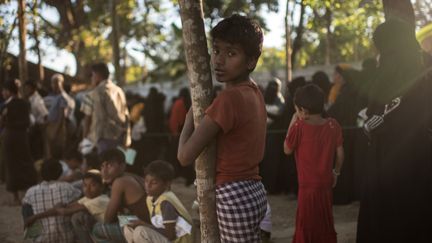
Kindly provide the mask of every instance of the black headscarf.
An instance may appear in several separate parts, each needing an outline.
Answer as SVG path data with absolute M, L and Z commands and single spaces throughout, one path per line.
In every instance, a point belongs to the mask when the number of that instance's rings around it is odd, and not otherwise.
M 373 40 L 376 47 L 380 54 L 380 58 L 377 73 L 377 77 L 371 88 L 371 101 L 370 106 L 380 106 L 391 101 L 393 99 L 406 93 L 418 78 L 423 68 L 421 48 L 415 37 L 415 30 L 404 21 L 397 19 L 390 19 L 378 26 L 373 35 Z

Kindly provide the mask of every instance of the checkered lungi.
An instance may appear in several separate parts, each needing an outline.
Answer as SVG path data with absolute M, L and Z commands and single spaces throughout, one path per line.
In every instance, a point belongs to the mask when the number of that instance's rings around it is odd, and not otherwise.
M 267 203 L 266 192 L 261 182 L 253 180 L 246 181 L 241 181 L 225 183 L 216 187 L 216 208 L 220 234 L 221 238 L 221 242 L 239 242 L 250 243 L 261 242 L 259 224 L 264 217 L 266 212 Z
M 123 231 L 120 226 L 119 223 L 103 223 L 97 222 L 93 227 L 92 234 L 92 238 L 94 242 L 101 243 L 107 243 L 111 242 L 120 243 L 126 243 L 126 240 L 123 234 Z

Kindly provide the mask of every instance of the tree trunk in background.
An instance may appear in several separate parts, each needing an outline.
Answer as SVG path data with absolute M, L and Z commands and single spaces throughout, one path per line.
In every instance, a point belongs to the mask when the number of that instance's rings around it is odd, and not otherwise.
M 291 38 L 290 13 L 289 6 L 290 0 L 287 0 L 286 4 L 285 23 L 285 42 L 286 62 L 286 78 L 284 82 L 282 82 L 282 93 L 285 94 L 288 90 L 288 85 L 292 80 L 292 59 Z
M 38 2 L 39 1 L 35 0 L 34 1 L 32 8 L 33 16 L 32 22 L 33 20 L 33 35 L 35 42 L 35 47 L 38 59 L 38 76 L 36 81 L 38 84 L 38 88 L 42 87 L 42 83 L 45 77 L 44 76 L 44 69 L 42 64 L 42 60 L 40 46 L 39 34 L 38 15 Z
M 112 29 L 111 36 L 113 52 L 113 62 L 115 70 L 115 80 L 117 81 L 118 85 L 123 86 L 125 83 L 120 64 L 120 51 L 119 42 L 118 23 L 117 14 L 116 12 L 117 0 L 112 0 L 111 5 L 111 13 Z
M 179 2 L 183 33 L 183 39 L 187 64 L 189 80 L 190 84 L 195 127 L 204 116 L 204 111 L 211 104 L 212 85 L 212 81 L 206 37 L 204 26 L 202 4 L 201 0 L 180 0 Z M 216 213 L 215 188 L 216 160 L 216 147 L 214 142 L 206 148 L 198 158 L 195 163 L 198 203 L 199 203 L 201 239 L 201 243 L 212 243 L 219 242 L 219 235 L 217 218 Z
M 387 19 L 391 17 L 396 17 L 401 18 L 406 21 L 415 28 L 415 16 L 413 6 L 410 0 L 383 0 L 383 8 L 386 20 Z
M 26 35 L 27 33 L 26 28 L 25 11 L 26 5 L 25 0 L 19 0 L 18 2 L 18 6 L 19 38 L 19 78 L 23 84 L 28 78 L 28 73 L 26 57 Z
M 4 81 L 8 78 L 5 75 L 4 71 L 6 70 L 4 64 L 7 58 L 7 51 L 10 41 L 13 32 L 17 24 L 18 20 L 18 18 L 16 17 L 13 22 L 10 28 L 10 29 L 7 33 L 7 34 L 4 38 L 0 43 L 0 80 Z M 1 82 L 0 85 L 3 85 Z
M 325 50 L 325 65 L 330 65 L 331 63 L 331 38 L 332 40 L 331 33 L 332 13 L 330 8 L 326 7 L 325 19 L 326 21 L 326 43 Z
M 296 29 L 296 36 L 293 43 L 293 48 L 291 57 L 292 61 L 292 66 L 295 67 L 296 63 L 296 59 L 297 55 L 300 50 L 302 46 L 302 41 L 304 30 L 304 18 L 306 6 L 304 2 L 304 0 L 301 0 L 300 5 L 300 17 L 299 22 Z

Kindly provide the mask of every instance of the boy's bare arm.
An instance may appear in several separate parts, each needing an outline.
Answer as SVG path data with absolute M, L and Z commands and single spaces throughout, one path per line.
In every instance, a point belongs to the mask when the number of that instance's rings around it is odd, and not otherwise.
M 48 217 L 57 215 L 57 212 L 55 207 L 44 212 L 33 215 L 25 219 L 24 224 L 26 226 L 28 226 L 32 224 L 36 221 L 40 219 Z
M 105 221 L 106 223 L 110 223 L 115 222 L 117 218 L 117 214 L 120 208 L 121 203 L 123 194 L 124 194 L 124 182 L 121 178 L 117 178 L 119 179 L 114 180 L 111 190 L 111 196 L 107 207 L 105 213 Z
M 192 163 L 199 155 L 210 142 L 218 133 L 221 129 L 211 118 L 206 115 L 201 121 L 199 125 L 194 132 L 193 116 L 191 108 L 188 113 L 186 118 L 184 127 L 180 136 L 178 152 L 178 159 L 181 165 L 186 166 Z
M 83 205 L 78 203 L 78 202 L 74 202 L 70 204 L 63 208 L 57 208 L 57 210 L 58 214 L 63 215 L 70 215 L 79 211 L 83 211 L 88 209 Z
M 171 223 L 164 223 L 164 228 L 165 226 L 164 232 L 164 236 L 170 241 L 174 241 L 176 238 L 176 232 L 175 228 L 176 224 L 175 222 Z

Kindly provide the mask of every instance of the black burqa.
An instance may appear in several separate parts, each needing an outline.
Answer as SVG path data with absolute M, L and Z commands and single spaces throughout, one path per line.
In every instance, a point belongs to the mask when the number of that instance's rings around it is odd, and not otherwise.
M 358 223 L 357 242 L 362 243 L 432 242 L 432 235 L 429 231 L 432 227 L 432 175 L 430 138 L 428 134 L 428 128 L 430 121 L 432 90 L 431 79 L 423 76 L 425 70 L 422 60 L 421 50 L 416 40 L 414 31 L 405 23 L 399 20 L 393 19 L 379 25 L 374 34 L 374 43 L 380 53 L 380 62 L 376 79 L 371 90 L 371 99 L 368 106 L 368 116 L 383 114 L 386 105 L 397 97 L 401 97 L 400 105 L 384 117 L 384 122 L 370 133 L 370 143 L 365 171 L 368 172 L 363 175 L 364 189 L 362 193 Z

